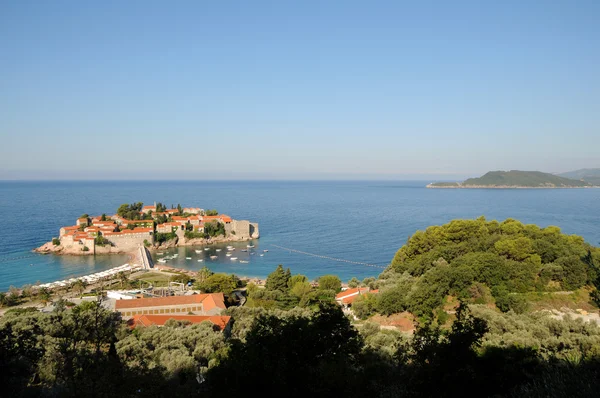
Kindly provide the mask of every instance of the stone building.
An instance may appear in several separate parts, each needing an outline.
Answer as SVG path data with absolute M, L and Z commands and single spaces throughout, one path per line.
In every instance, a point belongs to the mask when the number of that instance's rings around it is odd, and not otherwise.
M 117 300 L 115 303 L 115 311 L 120 312 L 123 317 L 131 317 L 135 315 L 146 315 L 187 314 L 192 313 L 195 315 L 219 315 L 226 307 L 224 303 L 224 298 L 223 293 L 213 293 L 211 294 L 201 294 L 186 296 L 177 296 L 150 298 L 145 298 L 130 300 Z

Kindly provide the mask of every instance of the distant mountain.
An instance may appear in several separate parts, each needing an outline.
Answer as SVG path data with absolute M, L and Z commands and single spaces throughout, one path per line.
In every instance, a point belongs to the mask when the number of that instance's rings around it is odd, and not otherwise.
M 583 180 L 590 183 L 594 185 L 600 185 L 600 168 L 590 168 L 588 169 L 582 169 L 568 172 L 559 174 L 556 175 L 563 177 L 580 180 Z
M 577 180 L 538 171 L 526 171 L 512 170 L 510 171 L 491 171 L 478 178 L 470 178 L 461 183 L 433 183 L 428 185 L 429 188 L 580 188 L 589 187 L 594 185 L 586 181 Z

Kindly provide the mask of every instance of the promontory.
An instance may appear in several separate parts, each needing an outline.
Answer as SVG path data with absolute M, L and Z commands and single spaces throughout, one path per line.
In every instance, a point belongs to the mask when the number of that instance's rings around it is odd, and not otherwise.
M 235 220 L 224 214 L 220 214 L 215 210 L 206 210 L 195 207 L 167 207 L 159 202 L 145 207 L 142 202 L 120 205 L 115 215 L 92 216 L 84 214 L 77 218 L 75 225 L 60 228 L 59 236 L 33 251 L 43 253 L 86 255 L 97 254 L 130 253 L 140 247 L 153 248 L 200 245 L 218 242 L 243 241 L 259 238 L 258 224 L 245 220 Z
M 567 178 L 552 174 L 536 171 L 528 171 L 512 170 L 510 171 L 491 171 L 478 178 L 470 178 L 462 182 L 435 182 L 427 185 L 427 188 L 589 188 L 598 187 L 587 181 Z

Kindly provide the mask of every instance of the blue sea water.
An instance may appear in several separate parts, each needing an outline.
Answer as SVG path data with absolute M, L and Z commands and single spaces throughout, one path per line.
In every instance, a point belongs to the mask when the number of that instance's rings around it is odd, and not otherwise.
M 198 206 L 207 209 L 214 208 L 237 219 L 246 219 L 259 222 L 261 238 L 254 241 L 255 248 L 243 253 L 246 243 L 235 244 L 237 261 L 231 261 L 225 254 L 225 245 L 216 246 L 199 254 L 192 248 L 176 248 L 165 254 L 179 252 L 178 258 L 166 264 L 191 269 L 199 269 L 205 265 L 215 271 L 250 276 L 264 277 L 279 264 L 290 267 L 293 273 L 302 273 L 312 279 L 325 274 L 338 274 L 344 282 L 354 276 L 361 278 L 378 275 L 382 268 L 331 260 L 327 257 L 343 259 L 386 267 L 396 252 L 416 230 L 444 223 L 457 218 L 475 218 L 482 215 L 489 219 L 502 220 L 509 217 L 543 226 L 557 225 L 566 233 L 582 235 L 590 244 L 600 245 L 600 189 L 467 189 L 425 189 L 426 181 L 287 182 L 273 181 L 156 181 L 102 182 L 0 182 L 0 290 L 35 282 L 49 282 L 95 272 L 128 262 L 127 256 L 103 256 L 89 257 L 33 254 L 31 250 L 57 236 L 61 226 L 74 224 L 80 214 L 113 214 L 120 204 L 141 201 L 147 204 L 159 201 L 168 205 Z M 320 255 L 325 257 L 310 256 L 282 249 L 278 246 Z M 219 254 L 219 259 L 211 261 L 210 254 Z M 215 247 L 224 248 L 216 253 Z

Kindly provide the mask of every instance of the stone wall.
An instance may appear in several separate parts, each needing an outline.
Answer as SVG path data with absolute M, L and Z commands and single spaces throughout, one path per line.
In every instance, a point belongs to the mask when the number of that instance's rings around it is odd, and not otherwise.
M 257 239 L 260 237 L 258 223 L 250 223 L 249 230 L 250 228 L 250 237 L 253 239 Z
M 230 236 L 234 231 L 236 237 L 242 239 L 259 238 L 258 229 L 258 223 L 251 223 L 247 220 L 232 220 L 232 222 L 225 225 L 226 236 Z
M 105 237 L 112 243 L 121 250 L 131 250 L 144 245 L 144 239 L 151 243 L 155 242 L 154 241 L 154 237 L 152 233 L 148 232 L 148 233 L 127 234 L 119 235 L 105 234 Z

